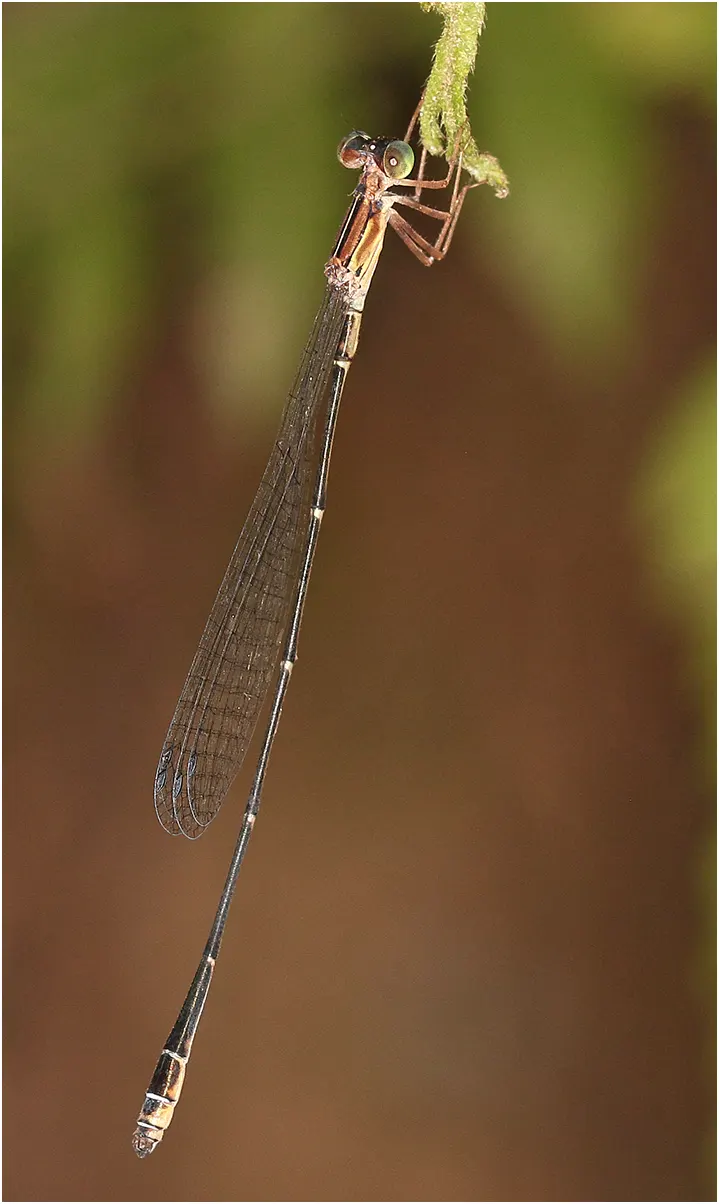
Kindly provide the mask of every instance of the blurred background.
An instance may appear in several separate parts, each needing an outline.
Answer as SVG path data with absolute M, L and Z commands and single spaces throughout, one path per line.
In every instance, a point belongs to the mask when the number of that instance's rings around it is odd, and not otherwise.
M 179 1110 L 163 1147 L 141 1164 L 129 1144 L 148 1078 L 198 960 L 226 869 L 252 770 L 246 765 L 213 829 L 197 844 L 168 838 L 155 821 L 151 793 L 157 758 L 184 676 L 260 475 L 323 285 L 322 271 L 355 181 L 336 162 L 335 145 L 354 127 L 401 136 L 427 74 L 441 21 L 413 4 L 5 4 L 5 1198 L 25 1200 L 712 1199 L 714 775 L 715 6 L 711 4 L 491 4 L 469 102 L 475 136 L 509 173 L 511 197 L 471 192 L 448 261 L 427 273 L 391 235 L 375 279 L 339 425 L 326 515 L 292 683 L 257 825 Z

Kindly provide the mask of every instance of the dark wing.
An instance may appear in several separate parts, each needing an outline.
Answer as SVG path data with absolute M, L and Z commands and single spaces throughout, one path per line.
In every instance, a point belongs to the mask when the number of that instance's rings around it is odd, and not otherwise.
M 258 490 L 216 598 L 169 727 L 155 778 L 154 800 L 157 816 L 168 833 L 199 837 L 218 812 L 228 790 L 243 761 L 276 666 L 295 594 L 300 557 L 309 528 L 316 425 L 326 392 L 346 306 L 338 292 L 328 289 L 318 314 L 283 415 L 280 431 Z

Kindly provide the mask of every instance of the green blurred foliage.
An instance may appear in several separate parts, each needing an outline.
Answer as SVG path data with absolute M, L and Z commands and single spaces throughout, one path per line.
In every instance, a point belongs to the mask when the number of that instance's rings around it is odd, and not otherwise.
M 638 271 L 647 255 L 647 232 L 640 218 L 648 191 L 655 183 L 647 157 L 650 144 L 645 92 L 658 99 L 678 93 L 696 94 L 713 113 L 716 71 L 716 9 L 708 4 L 631 4 L 501 5 L 491 6 L 473 94 L 473 118 L 502 139 L 498 151 L 512 183 L 513 205 L 482 215 L 483 223 L 494 227 L 503 269 L 528 299 L 562 355 L 589 362 L 594 373 L 600 364 L 613 365 L 631 339 Z
M 688 662 L 695 684 L 700 689 L 709 725 L 706 733 L 705 764 L 712 764 L 716 732 L 713 716 L 716 680 L 716 448 L 716 363 L 702 365 L 668 417 L 650 449 L 638 490 L 638 502 L 659 593 L 672 610 L 680 614 L 692 639 Z

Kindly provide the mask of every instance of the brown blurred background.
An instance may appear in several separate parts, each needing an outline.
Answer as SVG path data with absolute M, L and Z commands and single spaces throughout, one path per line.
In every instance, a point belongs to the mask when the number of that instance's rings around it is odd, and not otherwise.
M 150 791 L 163 736 L 207 613 L 271 446 L 284 396 L 322 291 L 322 269 L 353 184 L 333 150 L 350 128 L 402 134 L 426 73 L 440 21 L 412 4 L 5 4 L 5 1199 L 81 1200 L 685 1200 L 712 1199 L 712 971 L 714 618 L 715 6 L 710 4 L 492 5 L 470 96 L 475 135 L 510 174 L 511 198 L 471 193 L 448 262 L 427 273 L 389 237 L 343 404 L 324 526 L 294 675 L 257 825 L 179 1111 L 162 1148 L 141 1164 L 129 1140 L 149 1075 L 196 964 L 226 869 L 251 771 L 245 767 L 218 822 L 198 845 L 166 837 L 155 820 Z

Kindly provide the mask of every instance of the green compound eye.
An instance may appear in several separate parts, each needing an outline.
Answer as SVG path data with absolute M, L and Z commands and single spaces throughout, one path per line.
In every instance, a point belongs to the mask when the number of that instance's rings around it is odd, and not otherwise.
M 394 179 L 402 179 L 407 177 L 411 172 L 414 165 L 414 152 L 408 143 L 398 140 L 390 143 L 385 150 L 383 158 L 383 169 L 386 175 Z

